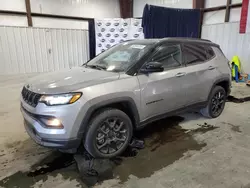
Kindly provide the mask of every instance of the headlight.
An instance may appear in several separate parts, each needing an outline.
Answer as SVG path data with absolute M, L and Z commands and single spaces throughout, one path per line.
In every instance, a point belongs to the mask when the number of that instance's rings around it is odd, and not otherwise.
M 68 94 L 51 95 L 44 95 L 40 98 L 39 102 L 45 103 L 45 104 L 50 106 L 54 105 L 58 105 L 71 104 L 75 102 L 80 98 L 82 94 L 80 93 L 70 93 Z

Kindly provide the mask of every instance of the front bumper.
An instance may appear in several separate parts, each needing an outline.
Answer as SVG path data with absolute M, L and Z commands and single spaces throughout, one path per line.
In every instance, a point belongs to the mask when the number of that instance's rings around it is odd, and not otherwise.
M 68 136 L 68 129 L 56 129 L 46 128 L 42 122 L 36 117 L 40 115 L 31 113 L 23 107 L 21 102 L 21 107 L 20 109 L 24 118 L 24 125 L 27 132 L 30 137 L 38 144 L 42 146 L 47 147 L 64 150 L 70 150 L 78 148 L 80 146 L 81 140 L 80 138 L 70 138 L 70 136 Z
M 75 149 L 79 146 L 81 141 L 80 139 L 64 140 L 59 140 L 51 139 L 41 138 L 35 129 L 32 124 L 31 124 L 26 120 L 24 118 L 24 125 L 26 130 L 28 134 L 37 144 L 42 146 L 47 147 L 58 149 L 68 150 L 69 149 Z

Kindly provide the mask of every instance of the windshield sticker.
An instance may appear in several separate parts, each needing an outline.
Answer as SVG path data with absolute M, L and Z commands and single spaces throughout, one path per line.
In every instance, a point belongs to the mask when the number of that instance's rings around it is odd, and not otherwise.
M 130 48 L 141 49 L 143 49 L 147 46 L 143 45 L 131 45 Z

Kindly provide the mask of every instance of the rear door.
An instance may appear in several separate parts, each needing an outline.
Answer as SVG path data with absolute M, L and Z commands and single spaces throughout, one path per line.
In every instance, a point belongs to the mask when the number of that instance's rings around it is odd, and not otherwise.
M 185 70 L 186 76 L 182 87 L 185 88 L 186 94 L 185 100 L 187 105 L 195 104 L 201 102 L 205 102 L 210 91 L 211 87 L 215 80 L 218 73 L 217 66 L 215 62 L 215 55 L 211 47 L 205 44 L 193 43 L 185 43 L 182 45 L 183 57 L 186 68 Z

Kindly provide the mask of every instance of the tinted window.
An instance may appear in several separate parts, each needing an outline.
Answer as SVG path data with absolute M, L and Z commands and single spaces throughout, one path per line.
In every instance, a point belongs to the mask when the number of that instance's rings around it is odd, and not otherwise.
M 206 51 L 204 47 L 200 45 L 184 44 L 183 47 L 183 52 L 184 60 L 186 64 L 193 64 L 202 62 L 206 60 Z
M 184 44 L 183 47 L 183 52 L 184 60 L 186 64 L 192 64 L 201 63 L 210 59 L 213 58 L 214 54 L 214 53 L 211 47 L 210 46 L 195 44 Z
M 205 46 L 207 59 L 208 60 L 212 59 L 215 55 L 213 49 L 209 46 Z
M 169 46 L 169 45 L 167 46 L 161 46 L 158 50 L 153 56 L 151 60 L 151 61 L 160 62 L 163 64 L 164 68 L 172 68 L 181 66 L 181 54 L 180 45 L 173 45 Z

